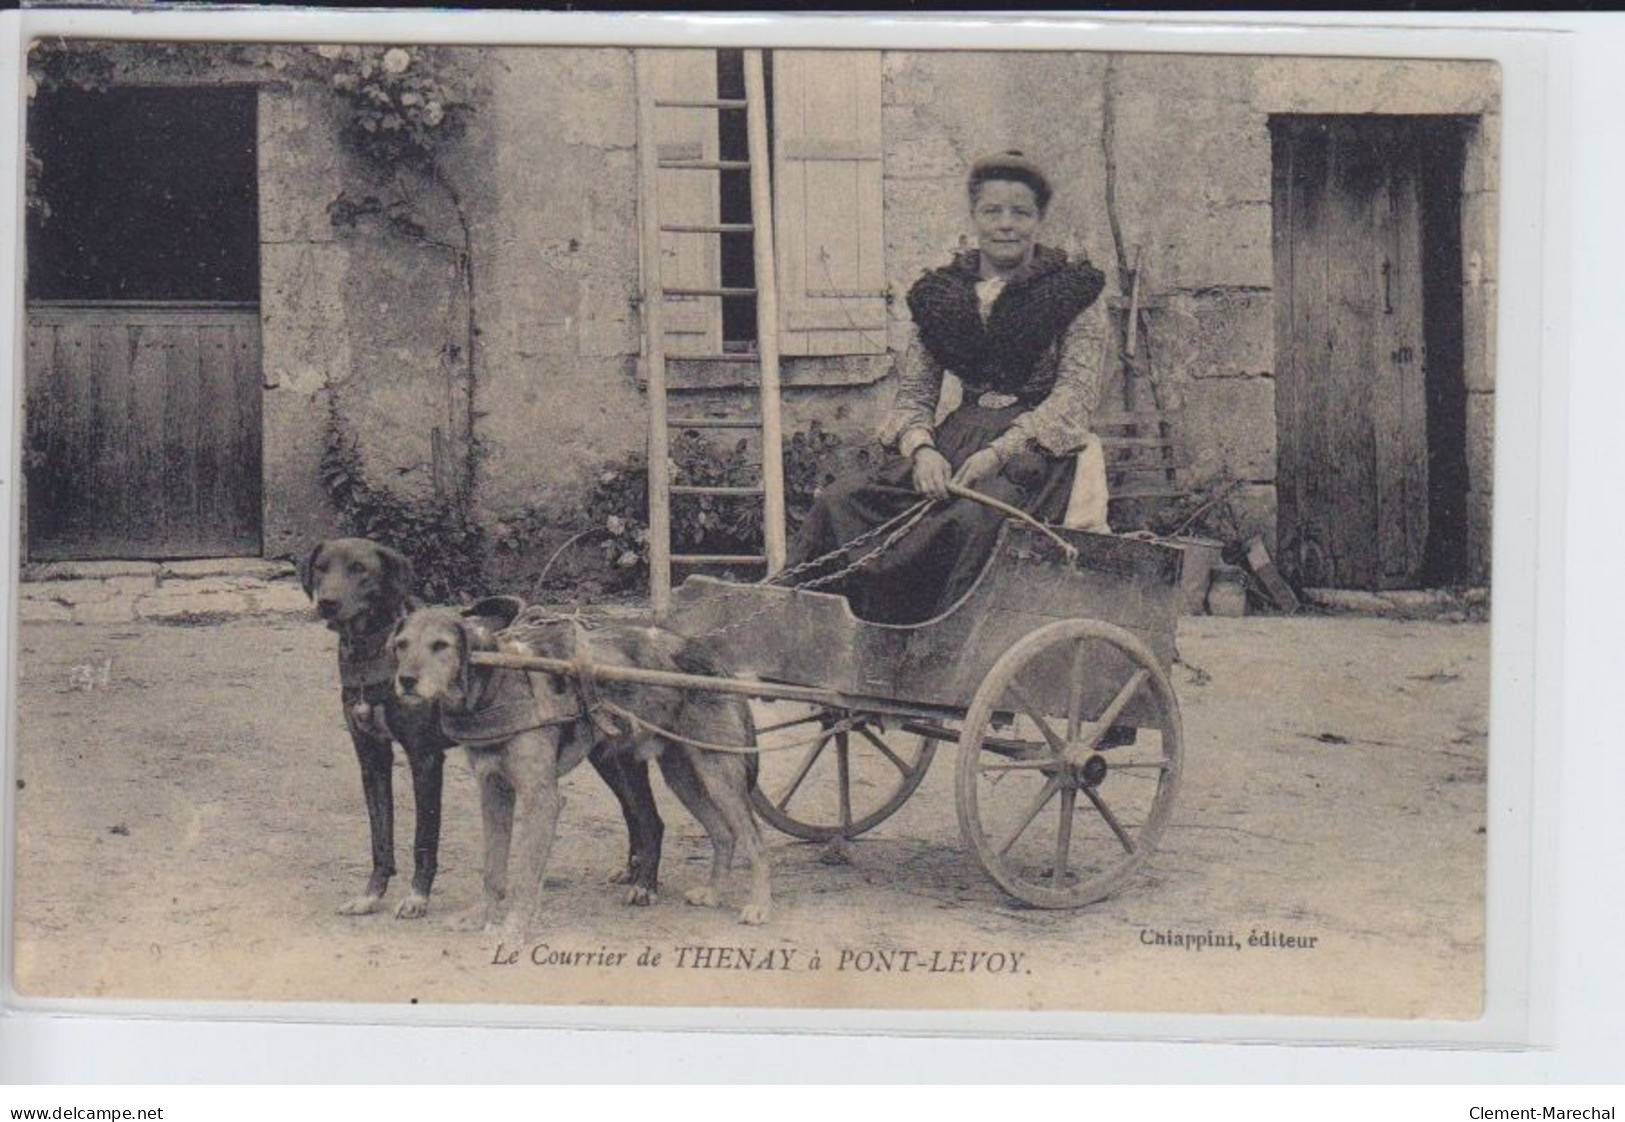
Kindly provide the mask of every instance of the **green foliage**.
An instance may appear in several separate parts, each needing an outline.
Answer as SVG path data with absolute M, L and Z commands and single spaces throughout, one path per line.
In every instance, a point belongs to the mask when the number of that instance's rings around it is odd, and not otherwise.
M 486 534 L 455 496 L 436 495 L 412 499 L 369 481 L 356 438 L 346 433 L 336 402 L 331 396 L 320 469 L 323 488 L 349 533 L 369 538 L 397 548 L 413 561 L 421 595 L 435 602 L 467 601 L 486 592 L 485 577 Z
M 600 469 L 585 502 L 586 524 L 600 532 L 594 538 L 612 589 L 647 580 L 649 549 L 646 457 L 639 451 Z M 673 552 L 726 554 L 759 552 L 763 543 L 762 504 L 759 498 L 703 495 L 673 497 L 671 533 Z M 867 448 L 848 448 L 842 438 L 814 420 L 806 431 L 791 434 L 783 449 L 787 520 L 792 533 L 804 519 L 818 490 L 849 469 L 867 466 L 872 456 Z M 721 446 L 690 430 L 679 433 L 670 448 L 675 483 L 706 486 L 753 486 L 760 483 L 760 470 L 747 441 Z

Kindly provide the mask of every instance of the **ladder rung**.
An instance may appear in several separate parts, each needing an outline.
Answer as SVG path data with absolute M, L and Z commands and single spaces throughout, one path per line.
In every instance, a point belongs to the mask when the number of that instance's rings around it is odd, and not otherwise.
M 756 287 L 692 287 L 666 288 L 662 289 L 662 294 L 667 297 L 705 296 L 736 297 L 754 296 L 757 292 Z
M 751 166 L 750 161 L 732 160 L 660 160 L 657 165 L 660 169 L 679 170 L 704 170 L 733 171 L 748 170 Z
M 663 224 L 659 227 L 662 232 L 681 233 L 705 233 L 734 234 L 753 233 L 754 223 L 713 223 L 711 224 Z
M 668 426 L 674 428 L 759 429 L 762 423 L 759 419 L 749 418 L 730 418 L 685 417 L 681 418 L 668 418 Z
M 715 362 L 738 363 L 754 363 L 759 361 L 759 355 L 753 352 L 725 352 L 708 354 L 670 354 L 666 355 L 668 363 L 675 362 Z
M 673 554 L 670 559 L 675 564 L 706 565 L 764 565 L 768 560 L 762 555 L 720 554 Z
M 764 494 L 763 488 L 759 486 L 750 486 L 746 487 L 732 486 L 673 485 L 669 489 L 672 495 L 703 495 L 740 497 L 757 496 Z
M 655 99 L 653 105 L 662 108 L 706 108 L 735 110 L 747 108 L 747 101 L 743 99 L 709 98 L 693 98 L 689 99 Z

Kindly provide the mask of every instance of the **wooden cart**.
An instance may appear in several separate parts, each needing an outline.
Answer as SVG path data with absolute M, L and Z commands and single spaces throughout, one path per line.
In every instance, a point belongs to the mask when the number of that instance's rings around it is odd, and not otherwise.
M 857 837 L 895 814 L 924 780 L 939 741 L 957 741 L 956 805 L 962 836 L 990 877 L 1011 895 L 1034 906 L 1069 909 L 1100 900 L 1125 881 L 1153 851 L 1167 822 L 1180 779 L 1182 742 L 1179 708 L 1168 678 L 1181 599 L 1182 551 L 1153 541 L 1011 523 L 1003 525 L 991 559 L 972 588 L 949 611 L 916 626 L 892 626 L 858 620 L 842 596 L 799 588 L 692 577 L 674 592 L 665 627 L 711 644 L 736 673 L 716 678 L 605 666 L 598 676 L 743 695 L 807 709 L 758 727 L 761 776 L 753 802 L 764 819 L 795 837 L 827 841 Z M 476 660 L 571 674 L 568 661 L 487 655 Z M 774 751 L 774 738 L 806 739 L 811 742 L 792 751 Z
M 948 612 L 917 626 L 890 626 L 858 620 L 838 594 L 693 577 L 676 590 L 666 625 L 685 635 L 712 640 L 739 674 L 757 678 L 761 698 L 791 697 L 812 707 L 806 714 L 762 728 L 764 743 L 791 726 L 820 723 L 827 734 L 802 752 L 764 754 L 755 807 L 766 820 L 793 836 L 814 840 L 855 837 L 879 825 L 901 807 L 924 779 L 938 741 L 958 741 L 957 807 L 963 837 L 993 880 L 1015 897 L 1039 907 L 1076 907 L 1098 900 L 1122 883 L 1153 850 L 1170 812 L 1180 776 L 1182 725 L 1168 676 L 1181 600 L 1181 550 L 1153 542 L 1083 532 L 1057 531 L 1076 553 L 1030 527 L 1009 522 L 978 582 Z

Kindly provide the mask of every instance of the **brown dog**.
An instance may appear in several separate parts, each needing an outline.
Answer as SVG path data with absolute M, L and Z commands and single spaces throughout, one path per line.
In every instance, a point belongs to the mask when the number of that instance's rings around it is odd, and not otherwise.
M 718 670 L 695 644 L 665 630 L 608 624 L 587 632 L 568 621 L 521 621 L 512 627 L 512 609 L 490 600 L 462 614 L 443 608 L 412 612 L 393 638 L 397 690 L 402 696 L 439 705 L 446 733 L 466 746 L 479 784 L 485 839 L 483 924 L 494 926 L 508 885 L 508 864 L 517 820 L 517 884 L 504 926 L 519 938 L 536 928 L 544 873 L 563 804 L 558 781 L 585 758 L 618 796 L 631 833 L 627 904 L 648 904 L 657 887 L 662 827 L 647 780 L 647 761 L 656 759 L 669 786 L 705 829 L 714 847 L 710 882 L 685 893 L 688 903 L 715 906 L 737 845 L 750 865 L 753 892 L 740 913 L 741 923 L 766 923 L 771 909 L 770 873 L 748 794 L 755 781 L 755 757 L 696 748 L 594 711 L 589 697 L 600 697 L 686 739 L 721 745 L 755 745 L 754 727 L 743 699 L 697 691 L 602 681 L 583 689 L 576 681 L 554 675 L 471 665 L 472 651 L 499 651 L 569 659 L 585 641 L 594 663 L 715 676 Z
M 340 914 L 357 915 L 375 912 L 395 871 L 392 779 L 393 741 L 402 745 L 412 774 L 416 813 L 412 891 L 396 908 L 396 918 L 417 918 L 425 915 L 437 867 L 444 753 L 453 743 L 442 734 L 432 705 L 403 705 L 393 689 L 395 667 L 388 640 L 397 626 L 418 603 L 411 594 L 414 579 L 411 563 L 398 551 L 358 537 L 323 541 L 312 550 L 302 572 L 303 587 L 329 628 L 338 633 L 340 677 L 344 714 L 360 766 L 371 833 L 372 870 L 363 893 L 339 906 Z

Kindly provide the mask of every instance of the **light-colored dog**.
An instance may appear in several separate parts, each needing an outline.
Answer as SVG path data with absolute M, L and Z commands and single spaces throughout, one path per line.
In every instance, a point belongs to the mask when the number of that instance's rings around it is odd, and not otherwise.
M 714 846 L 710 882 L 684 894 L 691 904 L 715 906 L 736 848 L 743 853 L 751 872 L 751 896 L 738 917 L 746 924 L 766 923 L 772 906 L 767 855 L 748 801 L 756 776 L 755 755 L 703 750 L 609 716 L 610 732 L 596 719 L 578 682 L 562 676 L 472 665 L 472 652 L 497 650 L 569 660 L 584 637 L 596 664 L 715 676 L 720 670 L 695 643 L 665 630 L 612 624 L 584 632 L 567 622 L 513 622 L 514 602 L 496 598 L 463 612 L 431 608 L 410 614 L 391 639 L 397 667 L 395 687 L 404 702 L 439 705 L 447 732 L 466 746 L 479 785 L 484 831 L 484 903 L 476 917 L 488 927 L 496 925 L 508 889 L 510 849 L 515 850 L 515 883 L 504 927 L 518 937 L 536 929 L 544 874 L 562 808 L 561 778 L 584 759 L 589 760 L 620 800 L 632 838 L 626 874 L 611 879 L 628 881 L 627 904 L 647 904 L 656 892 L 662 827 L 647 780 L 647 761 L 656 759 L 668 785 L 704 828 Z M 589 691 L 685 739 L 717 745 L 754 746 L 755 734 L 748 707 L 741 698 L 699 691 L 600 681 Z

